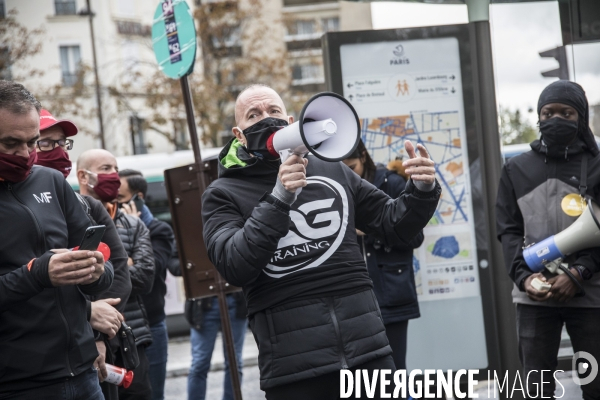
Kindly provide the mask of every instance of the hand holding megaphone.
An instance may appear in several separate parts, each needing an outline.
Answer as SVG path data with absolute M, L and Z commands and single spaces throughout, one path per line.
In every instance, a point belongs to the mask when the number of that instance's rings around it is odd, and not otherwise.
M 287 191 L 294 193 L 307 185 L 306 176 L 306 167 L 308 163 L 308 160 L 300 155 L 295 154 L 290 156 L 283 162 L 279 169 L 278 178 L 281 183 Z
M 433 184 L 435 181 L 435 165 L 434 161 L 430 159 L 428 152 L 422 144 L 417 144 L 417 148 L 419 152 L 419 156 L 417 156 L 414 146 L 410 140 L 405 140 L 405 149 L 409 157 L 410 158 L 402 163 L 405 169 L 405 173 L 414 181 L 421 181 L 427 184 Z
M 562 231 L 539 242 L 525 247 L 523 251 L 523 257 L 530 270 L 534 272 L 539 272 L 552 265 L 556 264 L 555 259 L 563 260 L 569 255 L 581 250 L 600 246 L 600 207 L 592 200 L 588 200 L 587 205 L 580 217 L 567 228 Z

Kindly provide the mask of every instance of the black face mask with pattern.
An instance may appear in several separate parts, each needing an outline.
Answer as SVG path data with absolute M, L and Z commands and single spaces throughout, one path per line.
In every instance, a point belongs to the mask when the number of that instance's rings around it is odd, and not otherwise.
M 262 120 L 249 127 L 242 131 L 246 138 L 247 144 L 245 146 L 248 152 L 258 157 L 270 160 L 276 159 L 270 153 L 267 147 L 267 141 L 272 134 L 282 128 L 288 125 L 287 121 L 280 119 L 270 117 Z
M 550 148 L 559 148 L 563 149 L 574 142 L 578 132 L 578 121 L 572 121 L 558 117 L 554 117 L 540 122 L 539 125 L 543 141 Z

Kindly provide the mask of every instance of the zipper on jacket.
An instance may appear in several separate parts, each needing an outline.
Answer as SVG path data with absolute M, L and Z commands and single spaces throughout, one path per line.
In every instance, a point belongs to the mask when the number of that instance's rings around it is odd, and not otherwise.
M 14 191 L 11 184 L 6 183 L 8 190 L 13 196 L 26 210 L 32 218 L 35 224 L 38 235 L 38 251 L 41 255 L 44 253 L 45 237 L 42 230 L 41 231 L 40 225 L 35 215 L 31 210 L 17 195 Z
M 74 376 L 70 363 L 69 357 L 69 353 L 70 333 L 69 326 L 63 311 L 62 306 L 62 298 L 60 292 L 60 290 L 56 290 L 55 295 L 57 299 L 59 313 L 62 320 L 65 326 L 66 333 L 67 337 L 66 344 L 66 353 L 65 355 L 67 368 L 70 375 Z
M 340 360 L 342 369 L 348 369 L 348 365 L 344 352 L 344 350 L 337 317 L 334 308 L 334 302 L 333 298 L 327 299 L 330 314 L 333 323 L 337 341 L 338 343 L 338 349 L 340 356 Z

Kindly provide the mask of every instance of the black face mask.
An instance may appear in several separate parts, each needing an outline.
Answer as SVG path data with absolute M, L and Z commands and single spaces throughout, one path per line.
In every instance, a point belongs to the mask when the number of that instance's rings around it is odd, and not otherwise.
M 578 122 L 568 120 L 559 117 L 555 117 L 547 120 L 541 121 L 539 125 L 543 141 L 549 147 L 564 147 L 572 143 L 578 134 Z
M 277 159 L 270 154 L 267 145 L 267 141 L 272 134 L 288 124 L 285 120 L 270 117 L 262 120 L 247 128 L 243 132 L 247 141 L 246 147 L 249 153 L 259 157 L 271 160 Z

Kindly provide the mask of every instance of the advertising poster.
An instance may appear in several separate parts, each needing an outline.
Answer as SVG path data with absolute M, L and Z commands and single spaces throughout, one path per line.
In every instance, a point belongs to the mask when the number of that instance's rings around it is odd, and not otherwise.
M 363 141 L 375 162 L 384 164 L 408 158 L 404 150 L 404 140 L 423 144 L 436 164 L 436 176 L 442 188 L 442 197 L 436 213 L 424 231 L 426 241 L 415 252 L 415 277 L 420 301 L 479 296 L 479 279 L 476 265 L 475 236 L 472 212 L 471 194 L 466 143 L 460 64 L 457 39 L 452 38 L 433 39 L 369 44 L 343 45 L 341 49 L 344 95 L 354 105 L 361 120 Z M 370 61 L 370 67 L 363 69 L 355 62 L 343 62 L 359 56 Z M 363 57 L 366 51 L 371 57 Z
M 436 177 L 442 188 L 442 196 L 434 216 L 424 230 L 425 241 L 414 253 L 414 269 L 422 318 L 410 320 L 407 361 L 410 368 L 445 368 L 486 367 L 487 361 L 472 196 L 472 188 L 467 147 L 459 42 L 455 36 L 409 40 L 343 44 L 339 47 L 344 97 L 353 104 L 361 121 L 362 139 L 375 162 L 385 165 L 400 163 L 408 157 L 404 149 L 404 140 L 423 144 L 436 164 Z M 469 355 L 463 352 L 463 348 L 471 348 Z

